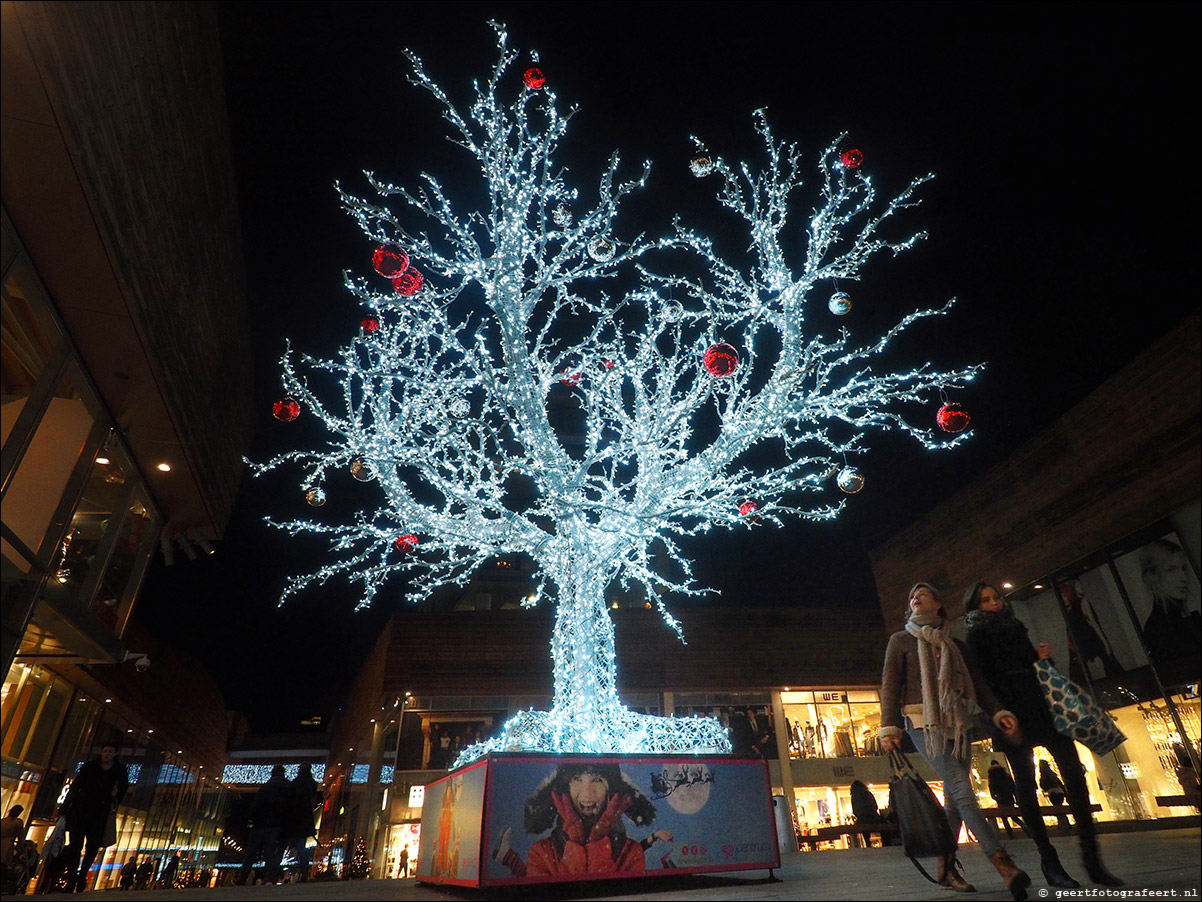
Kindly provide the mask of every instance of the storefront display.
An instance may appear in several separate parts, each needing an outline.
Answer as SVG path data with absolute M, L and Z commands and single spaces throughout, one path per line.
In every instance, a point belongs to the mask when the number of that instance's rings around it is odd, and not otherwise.
M 421 832 L 421 823 L 403 823 L 392 826 L 389 831 L 384 876 L 388 878 L 402 879 L 412 876 L 416 873 Z
M 880 721 L 879 697 L 876 690 L 823 690 L 784 691 L 780 694 L 787 726 L 789 756 L 796 759 L 817 758 L 846 758 L 879 754 L 876 737 Z

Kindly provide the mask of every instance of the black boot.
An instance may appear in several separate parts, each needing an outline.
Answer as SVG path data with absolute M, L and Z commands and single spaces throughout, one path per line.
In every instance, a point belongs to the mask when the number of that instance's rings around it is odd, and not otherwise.
M 1097 844 L 1096 837 L 1091 837 L 1088 841 L 1083 838 L 1082 847 L 1083 862 L 1090 880 L 1094 883 L 1109 887 L 1125 886 L 1125 882 L 1107 870 L 1100 860 L 1100 854 Z
M 1046 850 L 1041 850 L 1041 870 L 1048 885 L 1052 887 L 1070 889 L 1079 888 L 1080 884 L 1065 871 L 1054 848 Z

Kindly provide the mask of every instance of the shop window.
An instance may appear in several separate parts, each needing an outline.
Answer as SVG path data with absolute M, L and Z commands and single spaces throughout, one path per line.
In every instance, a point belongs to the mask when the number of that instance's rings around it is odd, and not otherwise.
M 145 513 L 144 504 L 130 500 L 138 474 L 122 448 L 113 447 L 104 450 L 93 463 L 82 495 L 73 513 L 67 529 L 51 561 L 52 578 L 90 604 L 107 571 L 106 560 L 123 532 L 128 534 L 129 509 L 135 505 Z M 94 610 L 102 621 L 113 630 L 116 626 L 118 596 L 105 599 Z M 122 563 L 114 575 L 119 580 L 123 571 L 127 575 L 133 564 Z M 122 559 L 130 553 L 123 548 Z
M 72 688 L 62 680 L 56 678 L 52 682 L 41 705 L 41 709 L 29 735 L 23 757 L 26 766 L 43 769 L 48 765 L 51 748 L 71 701 Z
M 54 393 L 33 429 L 26 452 L 15 469 L 4 497 L 4 523 L 31 552 L 38 553 L 46 540 L 56 541 L 58 532 L 53 523 L 80 458 L 88 450 L 89 438 L 96 426 L 97 418 L 81 391 L 83 376 L 73 363 L 58 383 Z M 22 554 L 5 542 L 3 547 L 5 556 L 22 571 L 28 573 L 31 566 Z
M 18 671 L 15 685 L 6 682 L 5 689 L 11 685 L 10 696 L 5 698 L 5 711 L 0 749 L 6 762 L 10 760 L 17 762 L 23 762 L 26 743 L 39 715 L 54 679 L 50 672 L 37 665 L 15 664 L 12 671 Z
M 782 704 L 787 724 L 787 737 L 791 758 L 843 758 L 878 754 L 877 734 L 880 726 L 880 708 L 877 691 L 873 690 L 805 690 L 781 692 Z
M 121 634 L 143 573 L 152 553 L 158 525 L 157 518 L 151 514 L 144 488 L 139 486 L 134 489 L 133 498 L 128 502 L 92 604 L 93 611 L 109 628 Z
M 7 446 L 10 439 L 19 443 L 24 441 L 25 434 L 12 431 L 29 398 L 34 395 L 40 381 L 46 378 L 47 367 L 56 366 L 57 351 L 61 343 L 60 332 L 49 311 L 31 271 L 24 261 L 19 261 L 4 281 L 2 287 L 2 330 L 0 334 L 0 399 L 2 403 L 2 444 Z

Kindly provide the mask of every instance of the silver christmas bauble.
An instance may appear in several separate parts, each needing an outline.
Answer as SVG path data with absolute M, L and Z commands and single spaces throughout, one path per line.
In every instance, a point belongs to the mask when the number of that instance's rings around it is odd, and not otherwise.
M 552 220 L 554 224 L 562 228 L 565 228 L 571 225 L 573 217 L 570 211 L 566 206 L 561 204 L 554 209 L 552 213 Z
M 828 302 L 828 308 L 831 313 L 840 316 L 844 315 L 850 311 L 852 307 L 851 296 L 845 292 L 840 291 L 833 294 Z
M 610 260 L 614 257 L 615 251 L 615 247 L 612 242 L 604 238 L 594 238 L 588 245 L 588 252 L 593 259 L 599 262 L 605 262 Z
M 677 322 L 682 318 L 684 311 L 683 307 L 678 301 L 670 300 L 663 306 L 662 311 L 663 318 L 669 322 Z
M 714 162 L 708 157 L 703 155 L 694 158 L 689 164 L 690 170 L 694 176 L 701 178 L 706 176 L 713 172 L 714 168 Z
M 351 474 L 357 481 L 364 482 L 370 482 L 376 478 L 376 473 L 372 464 L 368 461 L 358 458 L 351 463 Z
M 865 482 L 864 478 L 855 467 L 848 466 L 839 471 L 837 478 L 837 484 L 840 490 L 847 494 L 854 494 L 860 491 L 863 487 Z
M 318 487 L 308 491 L 305 496 L 306 501 L 310 506 L 319 507 L 326 503 L 326 494 L 322 488 Z
M 448 410 L 453 417 L 465 417 L 469 415 L 471 411 L 470 403 L 466 398 L 458 397 L 451 400 L 448 406 Z

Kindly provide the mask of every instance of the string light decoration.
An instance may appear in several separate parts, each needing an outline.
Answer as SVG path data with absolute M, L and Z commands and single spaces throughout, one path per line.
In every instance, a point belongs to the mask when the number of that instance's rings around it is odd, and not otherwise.
M 379 200 L 367 201 L 336 187 L 342 202 L 374 247 L 400 248 L 427 276 L 417 296 L 390 290 L 380 276 L 347 274 L 346 287 L 381 323 L 370 338 L 359 332 L 335 359 L 298 358 L 289 349 L 282 362 L 284 386 L 329 433 L 324 448 L 292 450 L 254 468 L 260 473 L 284 466 L 304 469 L 303 487 L 336 487 L 370 501 L 353 522 L 299 521 L 276 523 L 290 535 L 315 534 L 329 540 L 332 559 L 311 574 L 289 578 L 282 598 L 340 575 L 361 586 L 360 608 L 369 604 L 388 578 L 404 573 L 413 602 L 446 583 L 465 585 L 479 567 L 500 556 L 524 553 L 536 563 L 537 585 L 526 604 L 553 601 L 553 702 L 549 711 L 521 711 L 489 740 L 467 747 L 455 767 L 491 751 L 698 753 L 730 750 L 728 732 L 716 718 L 647 716 L 627 709 L 618 698 L 613 624 L 605 600 L 606 588 L 639 586 L 683 642 L 681 627 L 664 598 L 703 595 L 680 541 L 719 528 L 780 526 L 785 517 L 831 520 L 845 504 L 833 478 L 873 431 L 901 429 L 930 449 L 950 447 L 967 438 L 936 433 L 927 404 L 943 387 L 963 387 L 980 368 L 883 370 L 880 355 L 907 327 L 952 305 L 910 313 L 881 337 L 857 346 L 845 329 L 832 339 L 806 329 L 808 315 L 829 323 L 826 302 L 837 280 L 854 280 L 872 256 L 904 252 L 924 236 L 886 239 L 881 224 L 912 204 L 921 176 L 894 199 L 880 204 L 870 178 L 841 164 L 839 136 L 818 158 L 814 211 L 803 229 L 793 229 L 791 196 L 804 185 L 798 147 L 775 139 L 762 112 L 753 120 L 769 160 L 763 170 L 729 165 L 694 138 L 693 162 L 705 158 L 718 203 L 742 220 L 750 237 L 750 255 L 725 258 L 705 234 L 679 223 L 659 238 L 619 230 L 618 209 L 650 172 L 626 178 L 615 153 L 601 174 L 593 201 L 572 183 L 558 156 L 569 123 L 550 84 L 533 86 L 502 26 L 495 24 L 499 58 L 465 110 L 453 102 L 413 54 L 410 81 L 437 99 L 457 145 L 475 157 L 488 201 L 478 210 L 460 210 L 432 174 L 413 190 L 364 173 Z M 583 426 L 561 436 L 547 411 L 552 396 L 574 404 Z M 419 545 L 396 554 L 397 535 L 421 536 Z

